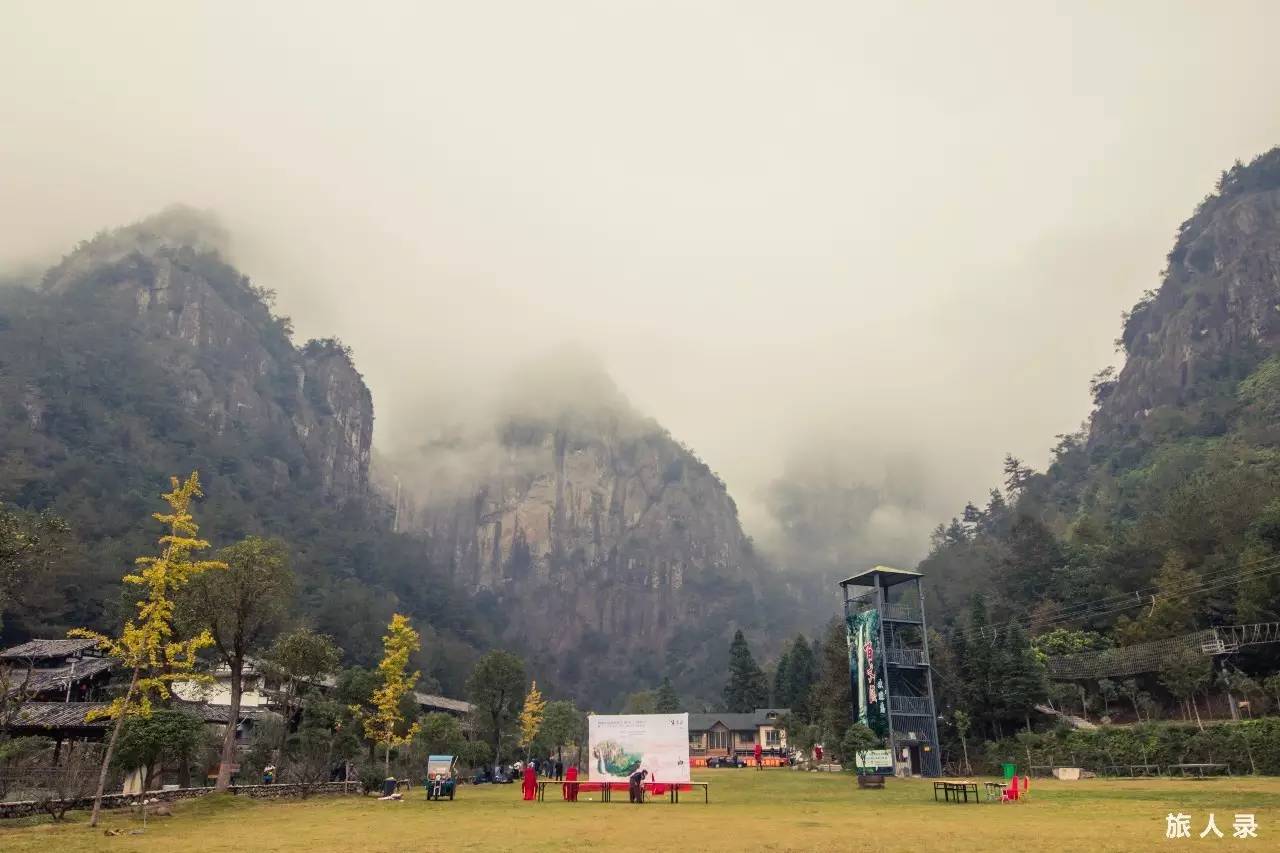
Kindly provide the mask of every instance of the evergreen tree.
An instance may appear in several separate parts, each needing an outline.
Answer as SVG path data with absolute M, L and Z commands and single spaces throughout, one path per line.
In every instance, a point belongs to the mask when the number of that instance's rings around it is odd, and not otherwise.
M 829 745 L 839 744 L 852 721 L 852 703 L 849 652 L 845 625 L 841 619 L 833 618 L 828 624 L 823 637 L 818 658 L 817 678 L 810 692 L 810 710 L 812 722 L 819 729 L 819 741 Z
M 994 687 L 994 678 L 998 670 L 997 650 L 992 630 L 989 626 L 985 601 L 981 595 L 974 595 L 971 604 L 968 631 L 962 663 L 962 670 L 966 678 L 971 705 L 978 719 L 986 724 L 995 736 L 999 736 L 996 723 L 997 709 L 1000 698 Z
M 1026 634 L 1016 622 L 1007 632 L 1004 644 L 1005 654 L 1005 663 L 1000 674 L 1004 709 L 1009 716 L 1023 721 L 1028 731 L 1030 730 L 1030 712 L 1035 705 L 1044 701 L 1048 691 L 1047 676 L 1043 665 L 1029 643 Z
M 771 704 L 775 707 L 791 707 L 793 696 L 789 670 L 790 654 L 790 649 L 784 649 L 775 668 Z
M 682 703 L 669 678 L 665 676 L 655 695 L 655 712 L 662 714 L 672 714 L 680 712 Z
M 806 723 L 811 722 L 812 717 L 809 706 L 809 697 L 818 675 L 818 664 L 809 641 L 802 635 L 797 635 L 787 656 L 787 679 L 788 687 L 785 701 L 779 701 L 779 706 L 789 708 L 798 719 Z
M 723 694 L 725 709 L 730 712 L 748 713 L 758 708 L 765 707 L 768 700 L 768 689 L 764 673 L 756 663 L 740 628 L 735 633 L 730 646 L 728 667 L 729 675 Z

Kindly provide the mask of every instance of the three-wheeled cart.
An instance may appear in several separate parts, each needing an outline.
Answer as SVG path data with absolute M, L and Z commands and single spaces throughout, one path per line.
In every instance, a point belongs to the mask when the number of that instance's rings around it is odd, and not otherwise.
M 457 784 L 456 757 L 449 755 L 429 755 L 428 760 L 427 777 L 424 783 L 428 800 L 454 799 Z

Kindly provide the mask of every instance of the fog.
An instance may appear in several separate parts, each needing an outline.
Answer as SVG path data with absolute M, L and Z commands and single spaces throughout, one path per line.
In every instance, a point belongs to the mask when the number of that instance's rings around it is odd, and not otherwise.
M 995 483 L 1006 451 L 1043 466 L 1056 434 L 1076 429 L 1088 412 L 1088 377 L 1117 359 L 1120 312 L 1157 279 L 1175 230 L 1225 167 L 1280 143 L 1279 5 L 1267 2 L 1033 3 L 674 2 L 146 3 L 4 2 L 0 15 L 0 264 L 13 268 L 62 253 L 78 240 L 180 202 L 217 211 L 233 234 L 233 259 L 293 317 L 299 338 L 335 334 L 352 346 L 377 404 L 376 447 L 389 458 L 434 439 L 514 367 L 567 344 L 598 358 L 630 401 L 696 450 L 725 479 L 757 541 L 776 543 L 779 479 L 850 489 L 870 504 L 842 533 L 855 555 L 907 562 L 922 555 L 930 528 Z

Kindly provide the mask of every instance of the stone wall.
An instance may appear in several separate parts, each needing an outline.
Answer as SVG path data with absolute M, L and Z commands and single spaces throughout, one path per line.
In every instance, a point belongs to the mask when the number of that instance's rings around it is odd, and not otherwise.
M 260 799 L 273 799 L 320 795 L 347 794 L 359 794 L 361 790 L 359 782 L 332 782 L 308 785 L 293 783 L 242 785 L 232 785 L 229 793 Z M 146 801 L 169 802 L 197 798 L 214 792 L 213 787 L 202 787 L 148 792 L 145 797 Z M 29 800 L 0 803 L 0 820 L 42 814 L 44 810 L 40 801 Z M 139 806 L 141 795 L 110 794 L 103 797 L 102 805 L 104 809 Z M 77 799 L 72 806 L 73 810 L 92 809 L 93 797 Z

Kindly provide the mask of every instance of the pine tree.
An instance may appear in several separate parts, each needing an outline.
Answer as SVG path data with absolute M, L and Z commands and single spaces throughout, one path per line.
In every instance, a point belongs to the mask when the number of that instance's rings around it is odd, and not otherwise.
M 987 724 L 996 736 L 996 708 L 999 697 L 993 689 L 993 677 L 998 666 L 997 653 L 992 630 L 989 626 L 985 601 L 981 595 L 974 595 L 971 604 L 967 640 L 965 644 L 962 666 L 973 708 L 980 719 Z
M 820 740 L 830 745 L 839 743 L 852 722 L 852 698 L 849 655 L 846 627 L 841 619 L 833 618 L 828 624 L 819 650 L 817 676 L 811 689 L 809 705 L 812 723 L 818 727 Z
M 1012 718 L 1021 718 L 1029 732 L 1030 729 L 1030 711 L 1047 696 L 1048 686 L 1044 666 L 1030 645 L 1024 631 L 1016 623 L 1008 629 L 1004 644 L 1006 659 L 1000 675 L 1004 709 Z
M 393 747 L 410 742 L 417 733 L 418 725 L 416 721 L 404 732 L 397 731 L 404 723 L 401 701 L 416 683 L 420 675 L 417 671 L 407 674 L 410 655 L 420 649 L 420 638 L 404 615 L 394 614 L 383 639 L 384 655 L 378 668 L 382 683 L 373 693 L 374 713 L 364 720 L 365 735 L 376 743 L 384 745 L 384 773 L 389 773 L 389 757 Z
M 771 703 L 775 707 L 789 707 L 792 703 L 792 684 L 789 670 L 790 656 L 790 650 L 785 648 L 777 663 L 774 675 L 774 680 Z
M 812 716 L 809 705 L 810 694 L 818 676 L 818 664 L 809 641 L 802 635 L 797 635 L 788 654 L 788 680 L 789 684 L 787 701 L 779 703 L 781 707 L 789 708 L 794 716 L 803 722 L 811 722 Z
M 680 712 L 682 703 L 671 682 L 669 677 L 665 677 L 656 692 L 655 701 L 655 712 L 662 714 L 672 714 Z
M 729 675 L 723 694 L 726 711 L 748 713 L 758 708 L 764 707 L 768 700 L 768 691 L 764 673 L 756 663 L 741 630 L 737 630 L 730 645 L 728 665 Z
M 109 718 L 116 720 L 102 762 L 90 825 L 97 826 L 108 771 L 126 716 L 150 716 L 152 697 L 166 699 L 170 696 L 168 685 L 174 681 L 209 681 L 208 677 L 195 674 L 196 653 L 214 642 L 206 630 L 187 640 L 176 640 L 173 624 L 175 607 L 174 598 L 196 575 L 209 570 L 226 570 L 224 562 L 191 560 L 193 552 L 209 548 L 209 542 L 198 538 L 199 528 L 190 512 L 191 501 L 202 495 L 196 471 L 183 482 L 171 477 L 172 492 L 162 495 L 172 512 L 153 514 L 153 518 L 168 527 L 168 533 L 160 538 L 161 552 L 159 557 L 138 557 L 139 572 L 123 576 L 123 582 L 146 588 L 146 596 L 137 602 L 137 619 L 128 619 L 119 638 L 111 638 L 81 628 L 71 631 L 70 636 L 94 639 L 109 657 L 117 658 L 132 675 L 125 693 L 100 712 L 90 711 L 86 719 Z

